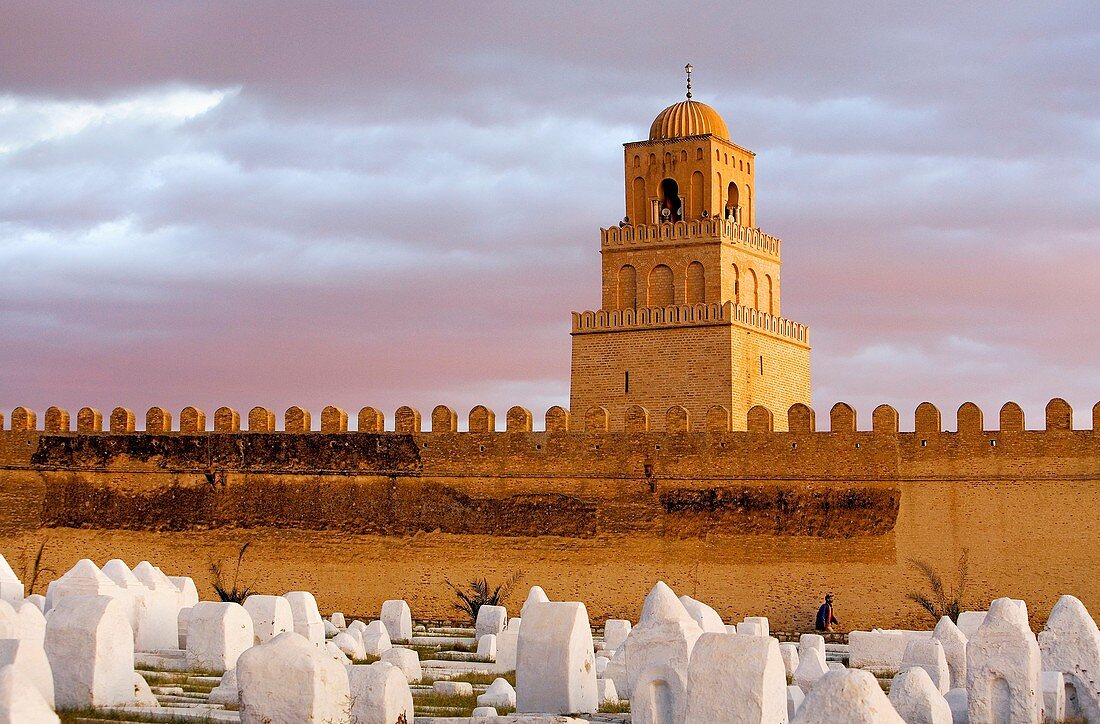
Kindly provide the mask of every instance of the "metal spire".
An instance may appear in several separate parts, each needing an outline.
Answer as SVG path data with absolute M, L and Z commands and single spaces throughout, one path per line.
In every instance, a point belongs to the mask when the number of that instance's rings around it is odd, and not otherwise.
M 692 86 L 691 79 L 691 75 L 693 71 L 693 67 L 689 62 L 684 68 L 687 75 L 687 90 L 686 97 L 691 100 L 692 94 L 691 90 Z

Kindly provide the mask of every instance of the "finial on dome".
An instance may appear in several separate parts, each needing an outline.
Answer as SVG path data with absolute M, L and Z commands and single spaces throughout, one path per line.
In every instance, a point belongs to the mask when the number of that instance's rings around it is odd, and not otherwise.
M 687 90 L 686 97 L 691 100 L 692 94 L 691 90 L 692 86 L 691 79 L 691 75 L 693 71 L 693 67 L 691 63 L 687 63 L 684 68 L 687 75 Z

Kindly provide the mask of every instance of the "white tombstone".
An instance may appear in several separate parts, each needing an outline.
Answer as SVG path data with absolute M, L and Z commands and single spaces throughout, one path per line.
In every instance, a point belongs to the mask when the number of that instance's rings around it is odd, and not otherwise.
M 783 662 L 786 676 L 792 679 L 799 664 L 799 657 L 797 644 L 786 642 L 779 644 L 780 655 Z
M 13 665 L 0 666 L 0 724 L 59 724 L 59 718 L 53 711 L 51 705 L 44 700 L 36 687 Z
M 189 669 L 223 672 L 235 667 L 239 656 L 254 644 L 254 634 L 252 620 L 247 611 L 239 604 L 230 602 L 212 602 L 202 601 L 190 609 L 191 613 L 188 621 L 186 658 Z
M 597 677 L 602 679 L 604 672 L 605 672 L 610 661 L 608 657 L 601 655 L 597 655 L 595 659 L 595 665 Z
M 604 670 L 602 678 L 614 681 L 619 696 L 629 699 L 629 683 L 627 679 L 626 654 L 626 646 L 624 643 L 615 653 L 611 658 Z
M 549 602 L 549 598 L 541 586 L 533 586 L 529 591 L 524 603 L 521 607 L 520 618 L 524 616 L 529 605 L 533 604 Z
M 1100 721 L 1100 653 L 1100 631 L 1082 602 L 1073 596 L 1062 595 L 1052 610 L 1044 629 L 1037 637 L 1041 653 L 1041 668 L 1045 671 L 1059 671 L 1063 674 L 1066 691 L 1065 712 L 1067 717 L 1080 717 L 1090 721 Z
M 388 600 L 383 602 L 380 618 L 386 629 L 392 641 L 407 642 L 412 639 L 412 623 L 411 610 L 407 602 L 403 600 Z
M 217 687 L 210 691 L 207 703 L 233 707 L 234 709 L 239 708 L 240 701 L 235 669 L 230 669 L 224 673 Z
M 323 645 L 324 650 L 328 653 L 328 655 L 342 665 L 348 666 L 352 664 L 352 660 L 330 641 L 326 641 Z
M 794 724 L 835 724 L 842 722 L 849 724 L 906 724 L 897 713 L 875 678 L 869 671 L 855 669 L 845 669 L 826 673 L 806 696 L 794 720 Z
M 367 624 L 359 620 L 355 620 L 348 624 L 345 630 L 357 630 L 361 632 L 367 628 Z
M 1066 690 L 1065 679 L 1061 671 L 1042 671 L 1041 676 L 1043 722 L 1060 722 L 1065 719 L 1066 711 Z
M 133 692 L 130 701 L 126 703 L 129 706 L 156 708 L 160 706 L 159 701 L 153 693 L 148 683 L 145 679 L 139 672 L 135 671 L 132 676 Z
M 952 724 L 952 716 L 950 707 L 925 669 L 920 666 L 912 666 L 893 677 L 890 690 L 889 699 L 897 712 L 908 724 Z
M 33 642 L 40 647 L 44 645 L 45 628 L 46 622 L 43 614 L 36 604 L 30 601 L 24 601 L 15 605 L 15 613 L 18 630 L 18 638 Z
M 593 643 L 586 607 L 580 602 L 549 602 L 529 605 L 520 628 L 517 655 L 517 712 L 568 713 L 594 713 L 598 709 Z
M 55 604 L 47 620 L 45 650 L 52 670 L 56 705 L 60 710 L 125 705 L 133 700 L 134 653 L 133 634 L 123 605 L 110 596 L 80 596 L 67 594 Z
M 186 641 L 187 631 L 191 613 L 193 607 L 181 608 L 177 616 L 177 644 L 179 649 L 186 651 L 187 645 Z
M 1042 710 L 1040 675 L 1040 654 L 1037 642 L 1027 623 L 1026 609 L 1021 610 L 1020 602 L 1007 598 L 993 600 L 987 616 L 967 647 L 967 687 L 969 720 L 976 723 L 990 721 L 1010 721 L 1022 724 L 1039 723 Z
M 381 661 L 368 665 L 357 665 L 348 667 L 347 672 L 350 683 L 350 692 L 352 700 L 351 720 L 359 724 L 393 724 L 400 721 L 404 721 L 410 724 L 414 721 L 414 702 L 404 672 L 392 665 Z
M 24 586 L 4 557 L 0 554 L 0 600 L 6 601 L 14 605 L 24 600 Z
M 943 696 L 951 711 L 953 724 L 968 724 L 968 705 L 967 696 L 965 688 L 957 688 L 949 691 Z
M 468 682 L 460 681 L 438 680 L 433 682 L 432 688 L 435 693 L 445 696 L 452 697 L 468 697 L 473 696 L 474 691 L 472 685 Z
M 515 707 L 517 698 L 516 691 L 507 680 L 500 678 L 496 678 L 487 688 L 485 692 L 477 697 L 476 701 L 478 706 L 491 706 L 495 708 Z
M 200 601 L 196 586 L 192 578 L 183 576 L 169 576 L 168 579 L 176 588 L 179 593 L 180 608 L 192 607 Z
M 906 646 L 910 640 L 927 640 L 932 638 L 931 632 L 925 631 L 876 630 L 869 631 L 851 631 L 848 636 L 849 648 L 849 667 L 869 670 L 876 673 L 895 673 L 900 670 Z
M 497 711 L 494 707 L 482 706 L 478 706 L 473 709 L 471 713 L 471 718 L 475 719 L 488 718 L 493 718 L 497 717 Z
M 517 617 L 510 620 L 505 630 L 496 635 L 496 658 L 491 668 L 493 672 L 505 673 L 516 669 L 516 655 L 518 647 L 518 641 L 521 619 Z
M 733 636 L 713 632 L 703 634 L 697 641 L 691 655 L 688 673 L 685 722 L 717 722 L 729 719 L 731 705 L 736 702 L 738 716 L 742 721 L 787 722 L 786 679 L 777 641 L 769 637 L 753 636 Z
M 290 605 L 294 631 L 313 643 L 323 643 L 325 639 L 325 633 L 324 622 L 320 615 L 315 598 L 312 593 L 305 591 L 293 591 L 283 595 Z
M 338 628 L 342 630 L 348 628 L 343 613 L 339 612 L 335 612 L 331 614 L 331 615 L 329 620 Z
M 405 674 L 407 682 L 411 683 L 420 681 L 423 677 L 422 667 L 417 652 L 410 649 L 394 647 L 386 651 L 381 654 L 381 660 L 398 667 Z
M 824 637 L 818 634 L 801 634 L 798 646 L 798 653 L 800 660 L 813 656 L 819 658 L 823 667 L 825 666 L 826 658 Z
M 177 648 L 178 644 L 178 616 L 182 607 L 180 590 L 173 583 L 159 568 L 152 565 L 147 561 L 143 561 L 133 568 L 133 576 L 147 588 L 146 605 L 139 621 L 139 627 L 136 635 L 138 650 L 148 651 Z
M 744 619 L 745 624 L 746 623 L 756 624 L 761 632 L 757 635 L 770 636 L 770 625 L 768 617 L 758 616 L 751 616 Z
M 39 594 L 33 594 L 28 596 L 24 599 L 26 602 L 33 603 L 44 614 L 46 610 L 45 597 Z
M 262 644 L 283 633 L 294 630 L 293 613 L 289 601 L 281 596 L 255 594 L 248 596 L 243 605 L 245 609 L 252 618 L 255 644 Z
M 637 694 L 637 682 L 648 669 L 655 668 L 646 678 L 651 691 L 643 693 L 644 697 L 664 696 L 663 685 L 681 694 L 686 692 L 687 669 L 693 647 L 703 632 L 666 583 L 659 581 L 647 595 L 638 624 L 633 627 L 627 640 L 612 659 L 621 658 L 625 664 L 625 681 L 615 680 L 620 696 L 629 696 L 633 702 Z M 684 703 L 681 698 L 675 702 L 675 710 L 681 712 Z
M 495 661 L 497 644 L 497 636 L 493 634 L 488 634 L 478 639 L 476 654 L 477 658 L 489 662 Z
M 795 717 L 805 698 L 805 694 L 801 688 L 795 685 L 788 685 L 786 688 L 786 701 L 788 721 L 794 721 Z
M 21 638 L 21 622 L 13 606 L 6 601 L 0 599 L 0 638 Z
M 504 629 L 508 620 L 507 609 L 503 606 L 496 606 L 482 605 L 479 609 L 475 625 L 475 637 L 478 638 L 487 634 L 498 634 Z
M 949 689 L 960 688 L 965 688 L 966 682 L 966 654 L 967 638 L 952 620 L 946 616 L 942 616 L 933 633 L 933 638 L 941 643 L 950 673 L 950 684 Z
M 984 621 L 988 613 L 987 611 L 967 611 L 959 614 L 957 621 L 957 625 L 960 630 L 968 640 L 974 636 L 981 625 Z
M 335 636 L 330 642 L 335 646 L 345 655 L 350 659 L 355 660 L 362 660 L 366 658 L 366 654 L 363 645 L 361 635 L 357 638 L 352 631 L 343 631 Z
M 53 709 L 55 705 L 53 674 L 49 661 L 42 644 L 28 640 L 10 639 L 0 639 L 0 667 L 12 666 L 36 688 L 44 701 Z
M 631 621 L 622 619 L 608 619 L 604 625 L 604 641 L 605 649 L 612 651 L 618 650 L 625 641 L 631 630 Z
M 607 703 L 618 703 L 619 699 L 617 691 L 613 680 L 609 679 L 597 679 L 597 699 L 600 704 Z
M 136 578 L 125 562 L 119 559 L 112 559 L 105 564 L 101 570 L 107 577 L 126 593 L 125 597 L 120 599 L 128 608 L 128 618 L 134 631 L 136 646 L 140 640 L 140 624 L 145 615 L 146 599 L 149 591 L 143 583 Z
M 327 619 L 323 621 L 325 639 L 329 639 L 335 637 L 341 630 L 334 625 L 331 621 Z
M 692 618 L 699 626 L 703 632 L 723 633 L 727 632 L 720 616 L 713 608 L 702 602 L 685 595 L 678 598 Z
M 240 655 L 235 669 L 240 696 L 240 717 L 242 724 L 256 724 L 274 722 L 326 723 L 347 721 L 350 702 L 349 677 L 345 667 L 333 660 L 324 650 L 293 631 L 287 631 L 276 636 L 264 644 L 252 647 Z
M 764 629 L 759 623 L 752 621 L 743 621 L 736 624 L 735 629 L 736 634 L 742 636 L 746 636 L 763 637 L 767 635 Z
M 941 697 L 951 688 L 950 671 L 942 644 L 936 639 L 921 640 L 917 639 L 911 639 L 906 647 L 901 666 L 901 671 L 913 667 L 919 667 L 926 671 Z
M 798 665 L 793 676 L 793 683 L 803 689 L 804 692 L 809 693 L 820 679 L 826 675 L 830 670 L 823 656 L 819 656 L 817 649 L 807 648 L 804 656 L 800 656 Z
M 55 607 L 65 598 L 71 596 L 93 596 L 104 595 L 122 600 L 123 611 L 128 611 L 127 595 L 89 559 L 81 559 L 68 571 L 59 578 L 51 582 L 47 589 L 47 611 Z
M 361 633 L 365 652 L 367 656 L 381 656 L 382 653 L 393 647 L 390 640 L 387 629 L 381 621 L 372 621 Z

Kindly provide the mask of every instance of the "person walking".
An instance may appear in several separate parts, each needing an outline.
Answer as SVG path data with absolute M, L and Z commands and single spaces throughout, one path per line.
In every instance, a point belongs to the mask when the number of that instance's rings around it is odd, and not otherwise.
M 816 618 L 815 629 L 820 632 L 832 632 L 832 626 L 840 623 L 835 616 L 833 606 L 833 593 L 828 593 L 824 599 L 824 603 L 819 607 Z

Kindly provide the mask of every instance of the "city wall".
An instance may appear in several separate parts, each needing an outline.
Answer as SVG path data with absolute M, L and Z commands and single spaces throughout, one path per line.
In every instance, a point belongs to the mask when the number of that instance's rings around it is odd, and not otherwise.
M 358 413 L 358 432 L 348 432 L 348 414 L 334 407 L 324 408 L 316 431 L 309 411 L 292 406 L 277 431 L 273 411 L 255 407 L 247 416 L 220 407 L 209 426 L 202 411 L 186 407 L 176 424 L 164 408 L 149 409 L 140 432 L 133 412 L 118 407 L 107 418 L 86 407 L 75 416 L 53 407 L 42 416 L 18 407 L 0 431 L 0 550 L 26 582 L 38 545 L 46 545 L 35 592 L 81 557 L 154 561 L 170 573 L 190 575 L 209 596 L 211 562 L 234 560 L 241 545 L 250 543 L 240 577 L 266 592 L 312 589 L 324 610 L 370 615 L 386 597 L 405 596 L 417 617 L 455 618 L 447 585 L 483 576 L 495 581 L 522 571 L 525 585 L 541 584 L 554 599 L 585 600 L 593 618 L 637 617 L 643 595 L 656 579 L 706 601 L 728 618 L 768 614 L 777 629 L 807 628 L 820 595 L 833 590 L 843 629 L 922 625 L 920 613 L 905 597 L 925 586 L 909 561 L 926 560 L 952 584 L 959 558 L 968 552 L 967 599 L 975 608 L 1002 594 L 1027 599 L 1034 625 L 1040 625 L 1060 593 L 1074 593 L 1094 612 L 1100 611 L 1100 522 L 1100 404 L 1093 410 L 1094 430 L 1073 430 L 1070 405 L 1053 399 L 1042 422 L 1029 430 L 1017 405 L 1008 402 L 992 424 L 971 403 L 960 407 L 951 426 L 927 402 L 916 409 L 913 432 L 899 432 L 898 413 L 886 405 L 875 409 L 869 430 L 843 402 L 831 409 L 827 432 L 809 407 L 797 404 L 784 414 L 788 430 L 780 433 L 770 410 L 751 408 L 743 432 L 733 432 L 729 413 L 717 408 L 695 422 L 679 406 L 658 412 L 630 407 L 618 433 L 600 407 L 572 416 L 560 407 L 547 411 L 544 431 L 534 431 L 531 412 L 512 407 L 500 432 L 492 411 L 480 406 L 469 412 L 468 431 L 458 432 L 458 414 L 441 405 L 426 420 L 413 408 L 398 409 L 393 430 L 384 430 L 382 412 L 368 407 Z

